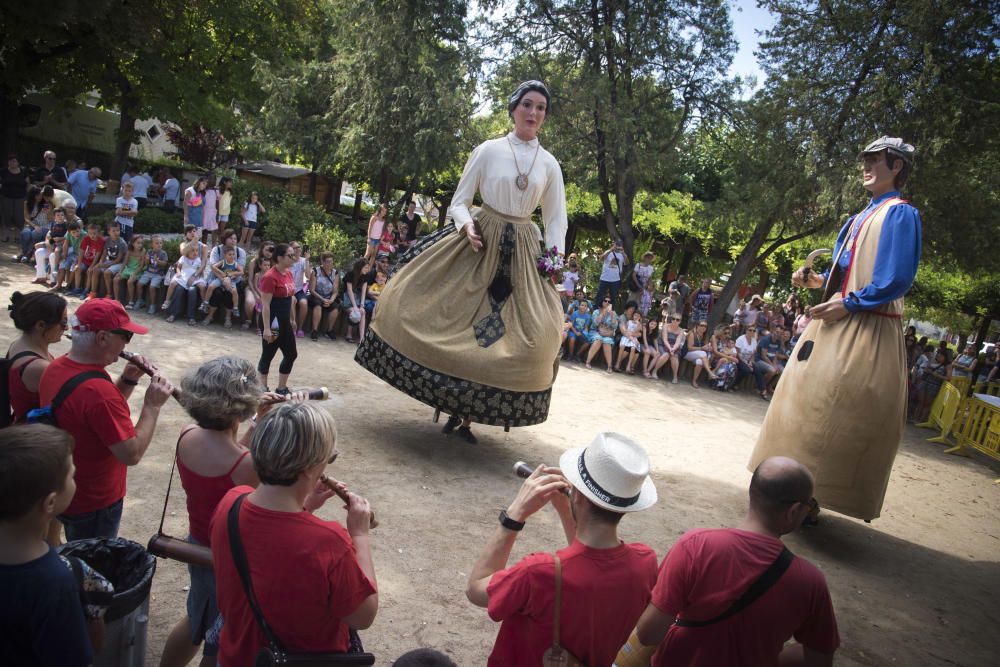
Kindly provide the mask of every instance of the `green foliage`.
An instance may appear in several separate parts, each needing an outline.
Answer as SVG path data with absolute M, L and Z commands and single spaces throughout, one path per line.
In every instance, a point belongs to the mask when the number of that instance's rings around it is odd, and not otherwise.
M 314 225 L 324 225 L 329 217 L 322 207 L 306 197 L 290 196 L 273 206 L 268 208 L 268 216 L 266 224 L 260 235 L 266 238 L 279 243 L 286 243 L 294 240 L 301 241 L 305 238 L 307 230 Z
M 347 266 L 356 258 L 363 255 L 365 239 L 363 235 L 351 237 L 343 228 L 327 224 L 312 223 L 306 230 L 303 243 L 310 248 L 311 255 L 314 261 L 318 261 L 319 254 L 323 252 L 332 252 L 336 266 Z
M 143 208 L 137 214 L 134 220 L 134 233 L 138 234 L 149 235 L 156 233 L 163 234 L 183 234 L 183 215 L 178 212 L 170 213 L 157 208 Z M 104 231 L 115 218 L 114 209 L 97 214 L 89 216 L 88 222 L 97 222 Z

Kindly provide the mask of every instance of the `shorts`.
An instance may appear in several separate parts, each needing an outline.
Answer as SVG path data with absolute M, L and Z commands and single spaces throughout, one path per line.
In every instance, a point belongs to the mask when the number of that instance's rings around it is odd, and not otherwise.
M 125 244 L 130 244 L 134 233 L 134 225 L 126 225 L 119 222 L 119 225 L 121 233 L 121 238 L 127 243 Z
M 294 298 L 296 302 L 300 300 L 306 300 L 308 295 L 307 295 L 305 291 L 300 289 L 295 293 Z
M 571 329 L 567 331 L 567 338 L 574 341 L 578 339 L 584 340 L 588 340 L 588 336 L 587 333 L 583 333 L 577 334 Z
M 140 286 L 150 285 L 152 288 L 157 288 L 163 285 L 165 275 L 151 272 L 147 270 L 139 277 L 137 281 Z
M 334 310 L 338 310 L 341 308 L 341 304 L 334 298 L 329 306 L 324 307 L 322 304 L 321 297 L 315 293 L 311 293 L 308 297 L 308 301 L 309 305 L 315 307 L 317 306 L 321 308 L 324 313 Z
M 227 213 L 227 215 L 220 215 L 219 218 L 220 223 L 228 223 L 230 217 Z
M 603 336 L 596 332 L 591 332 L 588 336 L 588 340 L 592 343 L 596 342 L 600 342 L 607 345 L 614 345 L 614 336 Z
M 186 603 L 186 608 L 191 626 L 191 643 L 197 645 L 204 642 L 203 654 L 210 657 L 216 656 L 218 649 L 218 644 L 209 639 L 209 631 L 213 626 L 220 615 L 217 604 L 215 575 L 213 569 L 189 565 L 190 587 Z M 196 544 L 201 544 L 189 535 L 186 541 Z
M 762 373 L 772 373 L 777 371 L 778 369 L 776 366 L 762 360 L 755 360 L 754 366 L 755 370 Z
M 217 288 L 222 286 L 222 280 L 216 276 L 210 279 L 207 284 L 209 288 Z M 231 279 L 232 285 L 235 288 L 239 288 L 242 282 L 241 278 L 236 277 Z
M 243 221 L 241 225 L 242 229 L 247 229 L 256 230 L 257 224 L 257 220 L 251 221 Z
M 76 261 L 76 252 L 71 248 L 67 257 L 60 261 L 58 268 L 60 270 L 67 270 L 71 269 Z
M 369 246 L 377 248 L 380 244 L 381 240 L 377 238 L 370 238 L 369 241 Z
M 86 272 L 90 267 L 91 265 L 86 262 L 87 261 L 81 260 L 79 262 L 79 268 L 82 272 Z
M 105 269 L 112 275 L 116 275 L 122 271 L 125 265 L 124 263 L 118 263 L 110 266 Z

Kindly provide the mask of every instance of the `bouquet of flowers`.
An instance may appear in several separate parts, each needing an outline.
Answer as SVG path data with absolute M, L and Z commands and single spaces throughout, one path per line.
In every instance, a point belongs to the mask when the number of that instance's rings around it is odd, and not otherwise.
M 542 251 L 537 260 L 537 267 L 539 272 L 542 276 L 547 278 L 555 285 L 558 281 L 558 274 L 563 269 L 565 264 L 563 255 L 559 251 L 554 245 L 553 247 Z

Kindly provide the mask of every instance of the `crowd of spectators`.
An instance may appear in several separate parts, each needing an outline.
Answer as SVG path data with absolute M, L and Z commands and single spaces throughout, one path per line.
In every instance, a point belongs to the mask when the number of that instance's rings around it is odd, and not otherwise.
M 956 378 L 963 378 L 968 383 L 963 390 L 970 393 L 978 383 L 1000 382 L 1000 373 L 997 362 L 997 350 L 995 346 L 980 356 L 976 344 L 968 343 L 956 357 L 943 339 L 937 345 L 931 344 L 926 336 L 918 338 L 915 327 L 909 326 L 904 334 L 909 386 L 909 404 L 908 417 L 911 422 L 921 423 L 927 421 L 933 403 L 944 383 Z

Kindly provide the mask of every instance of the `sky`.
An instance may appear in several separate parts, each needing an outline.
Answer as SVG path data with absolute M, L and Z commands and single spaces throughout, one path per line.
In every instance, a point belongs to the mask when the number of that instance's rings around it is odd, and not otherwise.
M 756 77 L 758 86 L 763 82 L 763 74 L 757 65 L 754 53 L 759 38 L 755 31 L 763 31 L 771 27 L 773 19 L 770 13 L 763 9 L 758 8 L 756 0 L 731 0 L 731 14 L 735 36 L 740 45 L 730 70 L 731 74 Z

